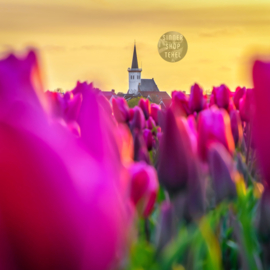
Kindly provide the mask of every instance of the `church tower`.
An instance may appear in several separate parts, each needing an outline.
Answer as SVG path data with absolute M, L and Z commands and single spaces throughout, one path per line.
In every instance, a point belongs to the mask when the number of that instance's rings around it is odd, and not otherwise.
M 139 69 L 138 64 L 136 49 L 136 44 L 134 44 L 134 47 L 133 56 L 131 68 L 128 68 L 129 78 L 129 88 L 128 93 L 130 94 L 134 94 L 138 93 L 138 87 L 140 83 L 141 85 L 141 75 L 142 69 Z

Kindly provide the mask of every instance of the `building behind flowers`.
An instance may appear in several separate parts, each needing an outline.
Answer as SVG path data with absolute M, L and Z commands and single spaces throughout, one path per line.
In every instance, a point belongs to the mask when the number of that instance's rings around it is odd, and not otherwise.
M 134 44 L 134 48 L 133 53 L 131 68 L 128 68 L 129 83 L 129 87 L 127 93 L 121 93 L 115 94 L 115 90 L 107 91 L 103 91 L 103 93 L 110 101 L 112 97 L 118 97 L 116 96 L 124 97 L 128 101 L 134 98 L 142 97 L 150 100 L 151 102 L 159 104 L 165 107 L 170 106 L 171 102 L 171 98 L 166 91 L 160 91 L 154 79 L 155 78 L 149 79 L 141 79 L 142 68 L 139 68 L 136 48 L 136 44 Z

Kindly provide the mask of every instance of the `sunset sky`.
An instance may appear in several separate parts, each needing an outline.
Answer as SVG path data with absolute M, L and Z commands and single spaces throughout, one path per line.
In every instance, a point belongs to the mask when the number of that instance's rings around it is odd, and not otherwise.
M 161 91 L 184 90 L 188 92 L 192 84 L 197 82 L 206 90 L 211 89 L 213 85 L 227 84 L 233 91 L 237 85 L 252 87 L 250 76 L 250 59 L 255 54 L 270 54 L 270 0 L 249 1 L 235 0 L 218 1 L 210 0 L 203 1 L 199 0 L 153 0 L 149 1 L 141 0 L 79 0 L 75 1 L 67 0 L 63 1 L 49 0 L 44 1 L 24 0 L 0 0 L 0 52 L 2 56 L 11 50 L 22 52 L 28 45 L 39 49 L 46 90 L 54 90 L 59 87 L 66 91 L 74 88 L 77 80 L 93 82 L 95 86 L 107 91 L 114 89 L 118 92 L 128 92 L 128 75 L 127 68 L 131 66 L 134 40 L 136 40 L 138 60 L 140 68 L 142 62 L 142 78 L 154 78 Z M 177 31 L 184 35 L 188 43 L 188 51 L 184 59 L 175 63 L 170 63 L 163 60 L 158 53 L 157 46 L 159 38 L 168 31 Z

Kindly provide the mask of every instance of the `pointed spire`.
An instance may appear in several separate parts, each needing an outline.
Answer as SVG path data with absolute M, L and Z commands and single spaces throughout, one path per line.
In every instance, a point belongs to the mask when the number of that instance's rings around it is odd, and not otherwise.
M 137 52 L 136 54 L 136 45 L 134 42 L 134 49 L 132 63 L 131 68 L 135 68 L 138 69 Z

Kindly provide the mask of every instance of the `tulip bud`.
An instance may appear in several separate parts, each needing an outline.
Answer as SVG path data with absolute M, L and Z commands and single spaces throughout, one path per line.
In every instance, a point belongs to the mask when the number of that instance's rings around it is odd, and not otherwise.
M 231 129 L 235 145 L 235 146 L 240 145 L 243 137 L 243 133 L 242 124 L 239 113 L 237 110 L 232 110 L 230 113 L 230 115 Z
M 251 119 L 254 113 L 254 102 L 253 89 L 247 89 L 245 95 L 240 99 L 239 104 L 239 108 L 240 116 L 242 121 L 249 122 Z
M 157 174 L 154 168 L 148 165 L 144 162 L 133 163 L 129 170 L 131 175 L 130 196 L 131 200 L 137 208 L 139 214 L 144 217 L 148 217 L 151 212 L 152 212 L 156 199 L 159 186 L 158 181 Z
M 230 97 L 230 91 L 228 87 L 225 85 L 223 84 L 221 85 L 215 89 L 215 91 L 216 103 L 219 108 L 222 108 L 227 109 L 229 105 Z
M 133 118 L 130 123 L 131 130 L 137 129 L 142 130 L 144 127 L 145 129 L 146 121 L 145 123 L 145 118 L 143 112 L 141 108 L 137 106 L 136 105 L 133 109 L 134 114 L 133 117 Z
M 112 100 L 113 112 L 116 119 L 119 123 L 124 123 L 129 121 L 130 117 L 129 112 L 129 108 L 127 103 L 125 99 L 123 98 L 116 98 L 118 99 L 113 98 Z
M 175 115 L 180 116 L 186 116 L 190 114 L 189 104 L 187 96 L 182 92 L 180 91 L 173 91 L 172 94 L 172 104 L 171 106 L 173 111 Z
M 188 170 L 191 152 L 189 139 L 182 121 L 179 121 L 178 125 L 171 109 L 169 108 L 166 114 L 166 119 L 164 132 L 162 138 L 160 145 L 160 150 L 157 169 L 160 183 L 172 194 L 176 193 L 180 190 L 186 188 L 187 184 L 188 174 Z
M 146 122 L 146 129 L 147 127 L 150 131 L 151 130 L 155 127 L 156 127 L 156 124 L 152 117 L 150 116 Z
M 234 98 L 233 96 L 233 101 L 235 105 L 236 109 L 240 110 L 239 109 L 239 102 L 240 100 L 244 95 L 246 91 L 246 89 L 247 88 L 243 87 L 242 88 L 238 86 L 235 91 Z
M 230 199 L 236 197 L 236 188 L 234 180 L 234 176 L 235 169 L 232 157 L 230 155 L 226 149 L 222 144 L 218 143 L 212 143 L 209 148 L 208 157 L 210 172 L 212 179 L 217 203 L 221 202 L 222 200 L 227 198 Z
M 148 164 L 150 164 L 150 160 L 148 152 L 145 141 L 142 134 L 141 133 L 138 129 L 136 129 L 133 131 L 134 149 L 134 160 L 137 161 L 144 161 Z
M 151 109 L 149 100 L 147 99 L 140 99 L 139 102 L 138 106 L 141 108 L 144 114 L 146 121 L 149 118 Z
M 150 114 L 154 121 L 155 121 L 156 125 L 160 124 L 158 122 L 158 111 L 161 110 L 160 105 L 158 105 L 154 103 L 152 103 L 151 106 L 151 110 Z
M 204 105 L 203 89 L 202 91 L 202 89 L 196 82 L 191 88 L 189 100 L 189 105 L 190 111 L 191 113 L 196 112 L 198 112 L 202 110 Z
M 146 146 L 149 152 L 152 149 L 153 145 L 153 136 L 151 130 L 147 129 L 144 129 L 143 132 L 143 137 L 145 141 L 146 145 Z

